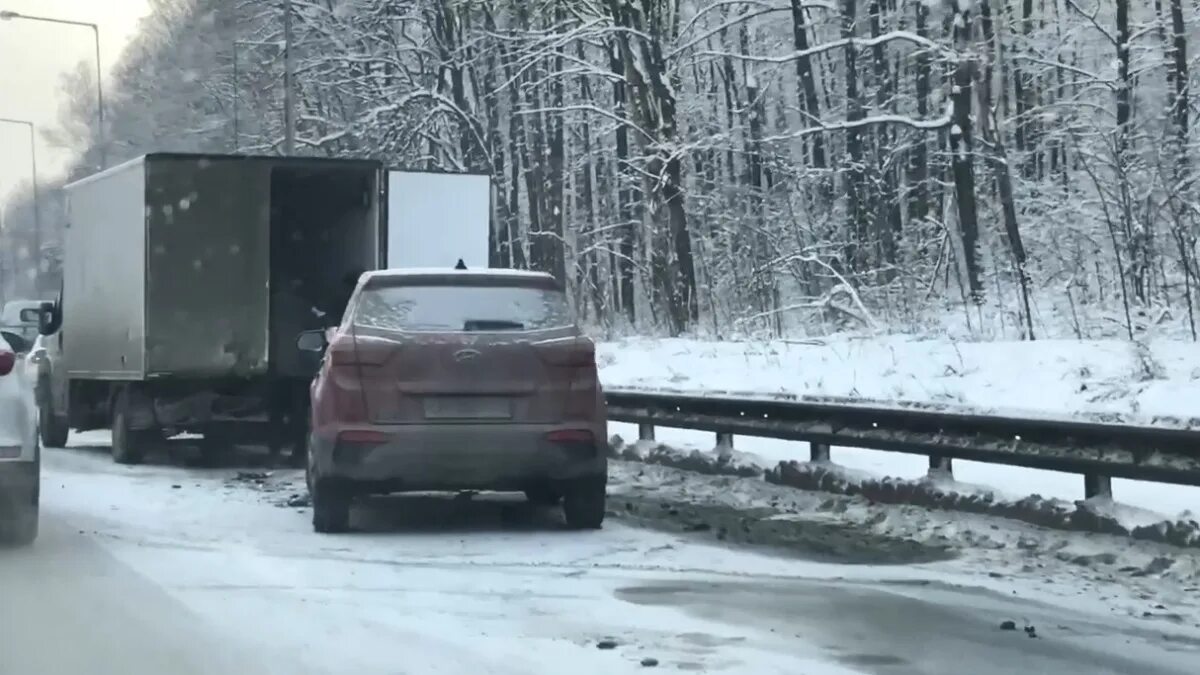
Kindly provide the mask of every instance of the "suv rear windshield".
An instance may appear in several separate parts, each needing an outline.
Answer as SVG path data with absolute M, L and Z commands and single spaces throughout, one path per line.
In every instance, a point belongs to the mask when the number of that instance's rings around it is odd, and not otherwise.
M 388 330 L 407 331 L 447 332 L 541 330 L 573 325 L 565 295 L 561 290 L 515 286 L 476 286 L 456 285 L 404 285 L 363 288 L 351 318 L 355 325 Z

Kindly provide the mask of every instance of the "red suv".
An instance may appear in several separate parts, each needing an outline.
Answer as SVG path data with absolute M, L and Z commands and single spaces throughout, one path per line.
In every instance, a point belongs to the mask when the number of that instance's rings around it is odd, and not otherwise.
M 302 350 L 325 352 L 322 365 L 311 387 L 312 413 L 308 447 L 307 478 L 316 532 L 339 532 L 348 529 L 351 502 L 356 495 L 401 492 L 487 490 L 524 492 L 531 501 L 552 506 L 561 501 L 568 526 L 581 529 L 599 529 L 605 515 L 607 416 L 595 360 L 595 347 L 574 322 L 562 287 L 549 274 L 505 269 L 478 270 L 388 270 L 364 273 L 358 282 L 339 328 L 302 334 L 298 344 Z

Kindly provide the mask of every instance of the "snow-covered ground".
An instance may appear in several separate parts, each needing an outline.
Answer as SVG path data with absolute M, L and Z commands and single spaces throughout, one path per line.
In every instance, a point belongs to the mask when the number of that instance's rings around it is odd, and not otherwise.
M 1200 419 L 1200 344 L 1171 340 L 1144 343 L 1109 341 L 958 342 L 897 336 L 875 337 L 835 336 L 802 341 L 742 342 L 636 338 L 600 344 L 599 355 L 604 381 L 608 386 L 826 396 L 881 401 L 908 401 L 956 405 L 973 410 L 1064 416 L 1101 414 L 1134 422 L 1152 422 L 1155 418 Z
M 609 520 L 602 532 L 565 532 L 559 514 L 502 497 L 407 497 L 379 501 L 357 511 L 357 534 L 323 537 L 310 532 L 308 509 L 285 505 L 304 483 L 299 472 L 114 465 L 94 433 L 74 441 L 86 449 L 47 450 L 43 493 L 45 537 L 29 552 L 0 552 L 0 673 L 39 672 L 29 665 L 87 663 L 88 673 L 156 674 L 174 653 L 172 672 L 355 673 L 615 673 L 643 671 L 649 662 L 673 672 L 948 675 L 1190 673 L 1200 652 L 1200 618 L 1194 557 L 1176 549 L 1111 552 L 1119 539 L 1042 531 L 997 519 L 947 516 L 722 477 L 708 477 L 635 463 L 613 462 Z
M 1063 417 L 1103 415 L 1106 420 L 1191 426 L 1200 414 L 1200 346 L 1190 342 L 1163 340 L 1140 343 L 1113 341 L 958 342 L 893 336 L 870 338 L 838 336 L 802 341 L 717 342 L 696 340 L 635 338 L 601 344 L 598 351 L 605 386 L 762 394 L 788 394 L 870 400 L 947 404 L 970 410 Z M 1078 475 L 961 461 L 955 463 L 954 472 L 961 489 L 985 488 L 1016 499 L 1032 494 L 1072 501 L 1083 497 L 1083 478 Z M 1116 479 L 1113 491 L 1125 522 L 1142 523 L 1177 517 L 1191 518 L 1189 511 L 1200 510 L 1200 488 Z M 833 448 L 834 463 L 878 476 L 913 478 L 926 474 L 928 464 L 924 457 L 859 449 Z M 801 444 L 741 436 L 734 445 L 767 468 L 781 461 L 807 459 L 807 448 Z M 712 450 L 712 434 L 660 428 L 657 441 L 685 449 Z M 637 438 L 634 427 L 616 424 L 612 428 L 626 439 Z

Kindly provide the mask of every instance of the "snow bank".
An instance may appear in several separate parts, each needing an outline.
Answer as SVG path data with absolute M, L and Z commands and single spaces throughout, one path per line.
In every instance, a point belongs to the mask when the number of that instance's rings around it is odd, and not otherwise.
M 1200 417 L 1193 402 L 1200 400 L 1200 348 L 1189 342 L 1164 340 L 1146 343 L 1117 341 L 956 342 L 896 336 L 870 338 L 842 337 L 804 341 L 716 342 L 682 339 L 627 339 L 598 346 L 603 381 L 607 387 L 665 388 L 692 391 L 719 391 L 838 398 L 952 408 L 1025 417 L 1082 417 L 1116 423 L 1137 423 L 1200 428 Z
M 723 342 L 677 339 L 632 338 L 598 345 L 601 373 L 605 386 L 715 393 L 728 392 L 766 396 L 790 396 L 1051 418 L 1085 418 L 1110 422 L 1200 428 L 1195 401 L 1200 401 L 1200 348 L 1190 342 L 1165 339 L 1146 342 L 1114 341 L 959 342 L 895 336 L 873 338 L 835 336 L 819 340 Z M 656 433 L 660 443 L 622 451 L 629 458 L 709 473 L 753 474 L 767 471 L 782 462 L 808 459 L 804 443 L 736 436 L 736 451 L 727 448 L 722 464 L 702 459 L 712 449 L 711 433 L 662 428 Z M 1016 503 L 1036 492 L 1065 513 L 1074 511 L 1076 500 L 1083 496 L 1083 479 L 1078 475 L 956 460 L 954 492 L 992 493 L 997 502 Z M 1114 496 L 1122 502 L 1109 508 L 1091 504 L 1128 530 L 1166 523 L 1189 523 L 1200 500 L 1200 488 L 1114 479 Z M 857 471 L 864 481 L 897 478 L 918 482 L 926 479 L 926 457 L 835 446 L 831 458 L 840 472 Z M 615 424 L 612 431 L 636 439 L 635 427 Z
M 610 451 L 613 458 L 669 467 L 707 475 L 763 479 L 775 485 L 866 498 L 869 503 L 906 504 L 927 508 L 1003 517 L 1053 529 L 1125 536 L 1140 540 L 1200 549 L 1200 524 L 1189 510 L 1175 518 L 1102 498 L 1073 501 L 1033 494 L 1017 498 L 983 485 L 958 482 L 949 473 L 933 471 L 916 478 L 881 477 L 866 471 L 843 467 L 831 462 L 783 460 L 771 467 L 758 455 L 734 450 L 728 447 L 705 451 L 697 447 L 681 448 L 653 441 L 626 442 L 619 434 L 610 438 Z

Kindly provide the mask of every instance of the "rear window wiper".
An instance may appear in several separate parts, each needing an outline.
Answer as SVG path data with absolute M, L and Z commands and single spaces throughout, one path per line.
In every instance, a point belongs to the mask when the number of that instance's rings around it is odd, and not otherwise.
M 463 330 L 467 332 L 518 330 L 524 330 L 524 324 L 519 322 L 503 320 L 468 320 L 464 322 Z

